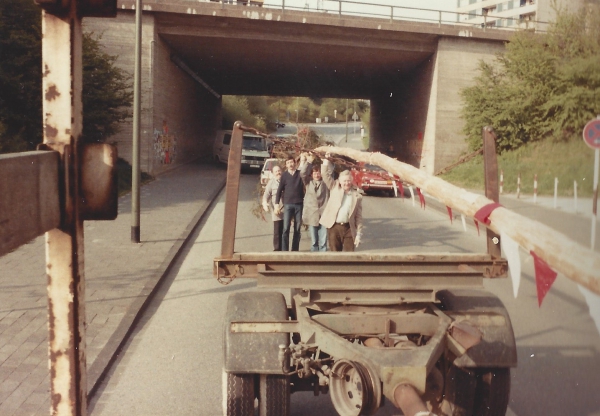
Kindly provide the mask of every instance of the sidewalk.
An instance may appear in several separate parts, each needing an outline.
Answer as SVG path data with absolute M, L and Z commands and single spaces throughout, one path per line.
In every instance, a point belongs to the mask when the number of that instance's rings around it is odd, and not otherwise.
M 226 170 L 213 164 L 191 163 L 159 176 L 155 181 L 141 188 L 141 244 L 131 244 L 131 194 L 119 199 L 119 215 L 116 221 L 91 221 L 85 223 L 85 257 L 87 344 L 88 391 L 92 390 L 109 364 L 155 288 L 171 265 L 185 241 L 224 186 Z M 48 330 L 44 235 L 0 258 L 0 376 L 0 414 L 4 416 L 15 415 L 45 415 L 49 413 L 50 399 L 47 342 Z

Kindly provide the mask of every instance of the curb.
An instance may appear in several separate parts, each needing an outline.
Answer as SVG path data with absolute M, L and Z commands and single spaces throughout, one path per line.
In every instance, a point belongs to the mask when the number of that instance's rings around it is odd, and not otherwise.
M 225 179 L 208 197 L 207 202 L 201 205 L 197 213 L 170 249 L 153 278 L 148 281 L 137 298 L 128 309 L 127 312 L 114 332 L 87 372 L 88 386 L 88 403 L 94 395 L 128 340 L 138 322 L 153 298 L 162 282 L 170 271 L 178 257 L 184 245 L 189 241 L 191 236 L 210 209 L 225 186 Z

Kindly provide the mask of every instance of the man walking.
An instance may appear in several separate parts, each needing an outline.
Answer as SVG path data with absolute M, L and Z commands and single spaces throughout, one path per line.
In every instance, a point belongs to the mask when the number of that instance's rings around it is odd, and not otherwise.
M 294 228 L 291 251 L 299 251 L 299 246 L 301 235 L 302 216 L 304 193 L 304 184 L 306 172 L 308 166 L 305 159 L 305 155 L 302 153 L 301 160 L 300 169 L 296 169 L 296 162 L 293 156 L 288 157 L 285 163 L 287 169 L 283 173 L 277 190 L 275 203 L 279 205 L 282 195 L 284 199 L 283 212 L 282 251 L 286 251 L 290 250 L 289 241 L 289 237 L 292 219 L 294 220 Z
M 363 226 L 362 221 L 362 197 L 355 188 L 352 187 L 352 178 L 349 170 L 342 171 L 337 180 L 333 180 L 333 164 L 328 160 L 329 155 L 328 153 L 321 167 L 321 171 L 324 183 L 329 188 L 330 196 L 321 218 L 320 223 L 327 228 L 328 232 L 329 249 L 332 251 L 352 251 L 360 244 Z
M 272 207 L 273 235 L 273 251 L 282 251 L 282 241 L 283 219 L 281 211 L 275 203 L 276 194 L 280 181 L 282 170 L 280 166 L 277 165 L 272 168 L 272 176 L 265 188 L 262 201 L 263 208 L 267 213 Z
M 327 251 L 327 228 L 319 223 L 329 197 L 329 191 L 323 182 L 320 167 L 316 166 L 312 166 L 313 156 L 309 154 L 308 159 L 309 171 L 312 171 L 312 180 L 306 186 L 306 193 L 304 198 L 303 215 L 303 223 L 308 225 L 311 238 L 311 251 Z

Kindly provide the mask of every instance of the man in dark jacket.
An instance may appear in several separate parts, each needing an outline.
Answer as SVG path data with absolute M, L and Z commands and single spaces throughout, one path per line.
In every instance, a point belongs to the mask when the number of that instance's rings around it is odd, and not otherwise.
M 302 216 L 304 193 L 304 184 L 306 180 L 306 171 L 308 167 L 304 153 L 301 157 L 300 169 L 296 169 L 296 162 L 293 156 L 288 157 L 285 163 L 286 167 L 286 171 L 282 174 L 276 196 L 275 204 L 279 204 L 283 194 L 284 195 L 283 214 L 282 251 L 290 251 L 289 238 L 292 218 L 294 221 L 294 228 L 291 251 L 299 251 L 299 246 L 301 235 Z

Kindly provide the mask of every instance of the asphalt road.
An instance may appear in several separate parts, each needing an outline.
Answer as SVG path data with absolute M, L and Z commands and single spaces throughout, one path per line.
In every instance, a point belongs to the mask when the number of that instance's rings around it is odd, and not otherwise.
M 195 415 L 216 416 L 222 414 L 222 324 L 227 296 L 235 291 L 256 290 L 252 279 L 238 279 L 227 286 L 220 285 L 212 276 L 212 260 L 220 251 L 224 204 L 222 197 L 214 207 L 155 298 L 109 375 L 90 404 L 91 415 Z M 522 259 L 523 277 L 518 299 L 513 299 L 511 281 L 507 279 L 486 282 L 486 287 L 499 296 L 509 311 L 517 340 L 519 365 L 512 372 L 512 387 L 508 415 L 529 416 L 600 415 L 600 399 L 596 388 L 600 385 L 600 337 L 588 313 L 586 304 L 576 285 L 560 276 L 539 309 L 537 302 L 532 259 L 523 253 Z M 446 216 L 431 209 L 423 210 L 403 199 L 368 196 L 364 199 L 365 231 L 360 251 L 455 252 L 477 252 L 485 250 L 485 240 L 470 226 L 465 233 L 460 223 L 451 224 Z M 270 251 L 272 225 L 251 215 L 257 175 L 243 174 L 235 251 Z M 328 395 L 314 397 L 312 393 L 292 394 L 292 416 L 336 415 Z M 401 412 L 387 402 L 376 415 L 397 415 Z M 308 251 L 309 236 L 303 234 L 300 250 Z

